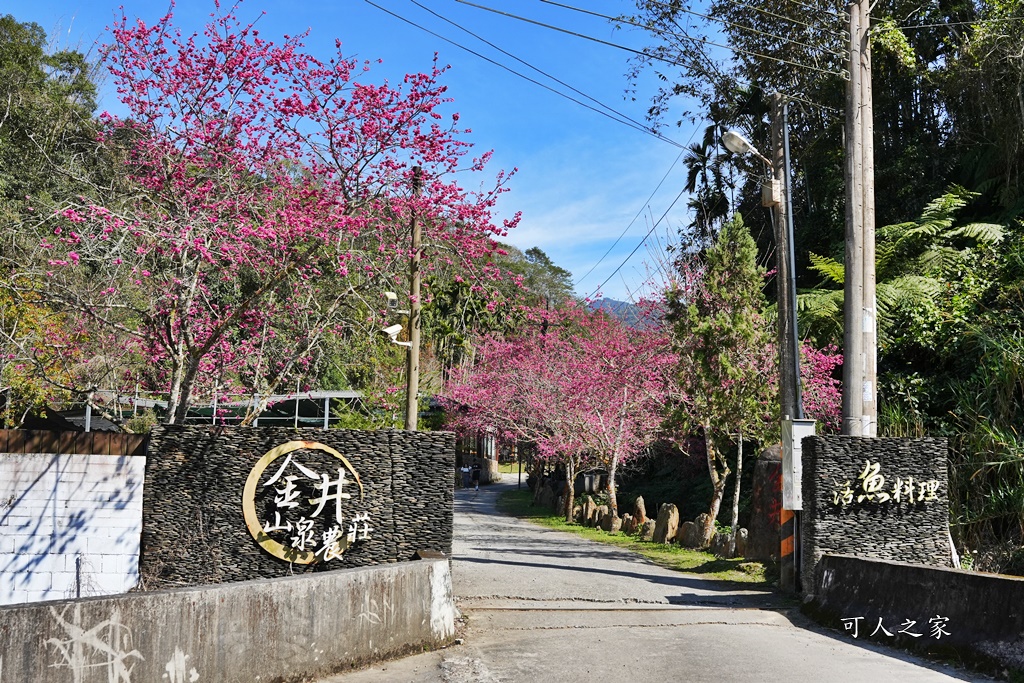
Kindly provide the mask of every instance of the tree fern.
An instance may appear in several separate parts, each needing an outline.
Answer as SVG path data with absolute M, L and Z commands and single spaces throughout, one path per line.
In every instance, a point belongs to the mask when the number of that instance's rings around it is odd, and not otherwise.
M 955 214 L 977 195 L 954 185 L 945 193 L 928 204 L 917 220 L 884 226 L 876 230 L 876 302 L 880 335 L 884 337 L 892 323 L 897 311 L 923 306 L 940 293 L 943 279 L 960 267 L 969 248 L 979 246 L 986 247 L 998 244 L 1004 237 L 1004 228 L 996 224 L 978 222 L 955 227 Z M 822 276 L 822 287 L 801 293 L 797 298 L 802 330 L 820 341 L 840 341 L 843 328 L 843 290 L 834 288 L 843 286 L 845 279 L 845 266 L 834 258 L 810 253 L 811 269 Z

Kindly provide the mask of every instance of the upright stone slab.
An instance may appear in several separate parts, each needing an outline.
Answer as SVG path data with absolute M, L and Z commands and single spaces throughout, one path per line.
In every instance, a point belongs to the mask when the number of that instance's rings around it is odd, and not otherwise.
M 647 521 L 645 501 L 642 496 L 638 496 L 634 504 L 633 516 L 639 526 Z
M 871 438 L 844 436 L 814 436 L 803 439 L 803 510 L 801 515 L 802 561 L 802 584 L 807 593 L 817 582 L 817 566 L 823 554 L 842 554 L 943 567 L 952 566 L 948 520 L 947 442 L 940 438 Z
M 653 536 L 653 542 L 658 543 L 669 543 L 674 540 L 678 529 L 679 521 L 679 515 L 677 507 L 673 504 L 669 503 L 665 503 L 660 506 Z
M 762 562 L 779 560 L 781 539 L 782 477 L 782 461 L 781 448 L 777 445 L 763 450 L 755 465 L 751 502 L 749 533 L 749 538 L 744 558 Z

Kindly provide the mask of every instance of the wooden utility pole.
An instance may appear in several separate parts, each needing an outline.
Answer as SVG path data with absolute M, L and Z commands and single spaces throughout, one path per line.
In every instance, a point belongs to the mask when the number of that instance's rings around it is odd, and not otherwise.
M 873 118 L 871 100 L 870 49 L 868 41 L 869 16 L 867 0 L 852 0 L 848 6 L 850 17 L 850 56 L 846 103 L 846 219 L 844 305 L 844 379 L 842 432 L 847 435 L 874 436 L 877 431 L 877 390 L 875 378 L 876 356 L 874 212 Z
M 407 358 L 407 394 L 405 424 L 405 430 L 416 431 L 418 427 L 418 411 L 419 358 L 420 344 L 421 320 L 420 286 L 421 229 L 413 206 L 411 221 L 412 240 L 410 262 L 410 291 L 409 346 Z M 422 190 L 422 168 L 416 165 L 413 169 L 413 196 L 419 197 Z

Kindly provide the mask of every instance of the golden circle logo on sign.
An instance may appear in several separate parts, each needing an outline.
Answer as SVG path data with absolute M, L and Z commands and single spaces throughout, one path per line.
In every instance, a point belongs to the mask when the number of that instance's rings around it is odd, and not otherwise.
M 329 446 L 317 442 L 291 441 L 269 451 L 258 461 L 249 474 L 243 490 L 243 513 L 248 531 L 263 549 L 278 558 L 295 564 L 308 564 L 338 559 L 350 546 L 369 540 L 374 532 L 369 514 L 364 508 L 364 489 L 358 474 L 345 456 Z M 311 451 L 334 456 L 328 469 L 323 464 L 324 458 L 311 458 Z M 352 499 L 357 486 L 358 498 Z

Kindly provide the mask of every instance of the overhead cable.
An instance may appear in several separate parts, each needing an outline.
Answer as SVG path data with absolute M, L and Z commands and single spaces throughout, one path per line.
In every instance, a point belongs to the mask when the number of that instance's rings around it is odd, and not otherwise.
M 662 136 L 652 129 L 596 99 L 579 90 L 567 83 L 529 63 L 452 20 L 437 13 L 415 0 L 410 0 L 413 4 L 434 16 L 462 31 L 538 73 L 565 87 L 579 95 L 613 113 L 622 119 L 631 123 L 638 129 L 642 129 L 664 141 L 676 146 L 683 147 L 678 143 Z
M 487 62 L 559 96 L 569 100 L 594 112 L 674 146 L 682 148 L 681 144 L 659 134 L 647 127 L 632 121 L 629 117 L 619 118 L 557 90 L 548 85 L 536 80 L 459 43 L 437 33 L 415 22 L 385 8 L 370 0 L 363 0 L 368 4 L 387 14 L 427 33 L 445 42 L 461 49 Z M 602 106 L 612 111 L 608 106 L 602 104 Z
M 594 290 L 585 299 L 598 293 L 610 279 L 616 275 L 619 271 L 639 249 L 653 233 L 665 218 L 686 191 L 684 187 L 679 193 L 658 220 L 652 226 L 645 236 L 616 269 Z
M 848 13 L 844 12 L 833 11 L 794 0 L 788 0 L 793 4 L 799 7 L 838 19 L 844 22 L 848 22 L 850 17 Z
M 617 245 L 636 221 L 649 206 L 651 201 L 660 189 L 682 157 L 686 150 L 682 149 L 663 177 L 641 208 L 618 237 L 608 249 L 594 264 L 585 274 L 576 280 L 573 285 L 574 287 L 578 285 L 592 273 L 596 268 L 611 252 Z
M 473 3 L 466 0 L 456 0 L 457 2 L 514 19 L 564 33 L 633 53 L 646 58 L 682 67 L 687 65 L 671 59 L 658 56 L 646 51 L 633 49 L 616 43 L 596 38 L 527 18 Z M 847 79 L 849 74 L 844 70 L 839 72 L 791 61 L 774 56 L 741 49 L 733 46 L 725 45 L 701 38 L 688 35 L 653 29 L 655 33 L 685 38 L 692 41 L 775 62 Z
M 1024 22 L 1024 16 L 1009 17 L 960 22 L 952 22 L 899 26 L 895 27 L 901 30 L 912 30 L 928 28 L 938 28 L 952 26 L 971 26 L 981 24 L 1009 22 L 1017 21 Z
M 673 8 L 681 12 L 743 31 L 793 44 L 813 50 L 821 50 L 839 57 L 845 57 L 845 53 L 840 53 L 825 47 L 813 46 L 803 42 L 741 24 L 735 23 L 725 19 L 712 16 L 684 8 Z M 549 0 L 539 0 L 543 3 L 612 20 L 650 30 L 646 25 L 620 17 L 611 17 L 595 12 Z M 816 30 L 822 30 L 832 33 L 830 29 L 821 29 L 808 24 L 763 10 L 762 11 L 766 14 Z M 673 6 L 658 2 L 652 2 L 652 4 L 671 8 Z M 734 0 L 727 0 L 742 7 L 750 7 Z M 840 37 L 843 34 L 837 33 Z

